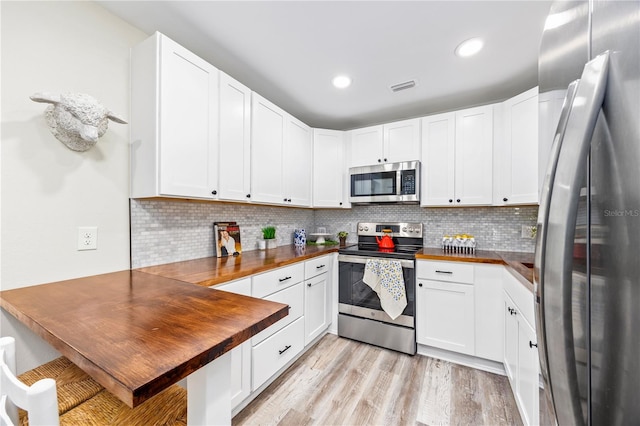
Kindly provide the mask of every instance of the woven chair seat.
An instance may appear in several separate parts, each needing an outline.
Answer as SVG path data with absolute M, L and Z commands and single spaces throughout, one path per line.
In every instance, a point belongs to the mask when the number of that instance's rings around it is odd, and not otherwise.
M 58 402 L 58 411 L 60 415 L 88 400 L 96 395 L 104 389 L 102 386 L 69 360 L 69 359 L 63 356 L 41 365 L 18 376 L 18 379 L 28 386 L 44 378 L 50 378 L 56 380 L 56 386 Z M 19 409 L 20 425 L 28 425 L 26 411 Z
M 71 410 L 60 416 L 60 425 L 107 426 L 111 425 L 144 426 L 162 425 L 177 426 L 187 425 L 187 391 L 177 384 L 172 386 L 138 406 L 132 409 L 127 406 L 111 393 L 105 390 Z

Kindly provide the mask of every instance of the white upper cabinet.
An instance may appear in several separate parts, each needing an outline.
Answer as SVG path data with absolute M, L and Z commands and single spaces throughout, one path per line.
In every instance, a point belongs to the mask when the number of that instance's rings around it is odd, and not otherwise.
M 344 145 L 344 132 L 340 131 L 319 129 L 314 129 L 313 134 L 313 207 L 338 208 L 344 207 L 344 191 L 346 176 L 346 171 L 344 159 L 345 146 Z
M 312 177 L 313 133 L 310 127 L 288 114 L 286 121 L 283 156 L 284 154 L 283 173 L 284 185 L 283 202 L 288 205 L 301 206 L 311 206 L 312 184 Z
M 421 206 L 447 206 L 492 205 L 493 145 L 493 106 L 489 105 L 422 118 L 422 137 L 423 141 L 422 166 L 422 187 Z
M 502 124 L 500 137 L 496 137 L 496 147 L 495 151 L 496 167 L 494 193 L 494 204 L 498 205 L 521 204 L 535 204 L 539 202 L 538 125 L 538 95 L 536 87 L 512 98 L 502 103 Z
M 383 127 L 384 140 L 383 161 L 392 163 L 407 161 L 414 161 L 419 159 L 421 151 L 420 119 L 411 119 L 385 124 Z
M 250 166 L 251 160 L 250 156 L 251 118 L 251 90 L 224 73 L 220 71 L 219 152 L 219 186 L 218 195 L 221 200 L 248 201 L 247 197 L 250 193 Z
M 251 150 L 251 200 L 257 202 L 282 204 L 284 190 L 282 174 L 283 166 L 283 152 L 286 116 L 286 112 L 257 94 L 252 92 L 252 127 Z
M 160 196 L 213 199 L 217 198 L 218 184 L 218 70 L 186 49 L 158 32 L 131 50 L 131 197 L 136 198 Z
M 284 205 L 311 206 L 312 142 L 312 132 L 311 128 L 254 92 L 252 96 L 251 183 L 251 201 L 264 203 Z
M 420 158 L 421 145 L 420 138 L 420 119 L 411 119 L 354 130 L 350 131 L 350 154 L 349 167 L 366 166 L 381 163 L 390 163 L 416 160 Z

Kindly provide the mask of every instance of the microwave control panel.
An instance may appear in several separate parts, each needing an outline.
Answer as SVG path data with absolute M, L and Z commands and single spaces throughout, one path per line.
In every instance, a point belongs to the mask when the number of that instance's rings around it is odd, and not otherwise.
M 402 173 L 401 180 L 401 195 L 412 195 L 416 193 L 415 170 L 407 170 Z

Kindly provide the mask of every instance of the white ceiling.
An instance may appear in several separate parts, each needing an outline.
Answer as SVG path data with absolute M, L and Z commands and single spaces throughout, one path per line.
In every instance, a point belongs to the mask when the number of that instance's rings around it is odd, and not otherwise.
M 311 126 L 343 130 L 502 100 L 537 85 L 537 65 L 539 44 L 550 1 L 453 1 L 97 1 L 106 8 L 148 34 L 160 31 Z M 460 42 L 471 37 L 483 37 L 486 47 L 476 56 L 466 59 L 457 58 L 452 52 Z M 348 73 L 354 80 L 350 88 L 341 91 L 332 87 L 331 78 L 340 73 Z M 416 88 L 394 93 L 388 87 L 412 79 L 417 81 Z

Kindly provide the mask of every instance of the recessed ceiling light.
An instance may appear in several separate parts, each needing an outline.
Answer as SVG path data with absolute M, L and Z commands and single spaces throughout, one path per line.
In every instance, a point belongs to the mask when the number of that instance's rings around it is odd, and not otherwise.
M 345 75 L 341 75 L 334 77 L 332 81 L 333 85 L 337 88 L 343 89 L 349 87 L 351 83 L 351 78 Z
M 478 38 L 472 38 L 467 40 L 466 40 L 459 44 L 455 50 L 455 54 L 460 57 L 468 57 L 474 55 L 480 51 L 483 47 L 484 43 L 482 39 Z

